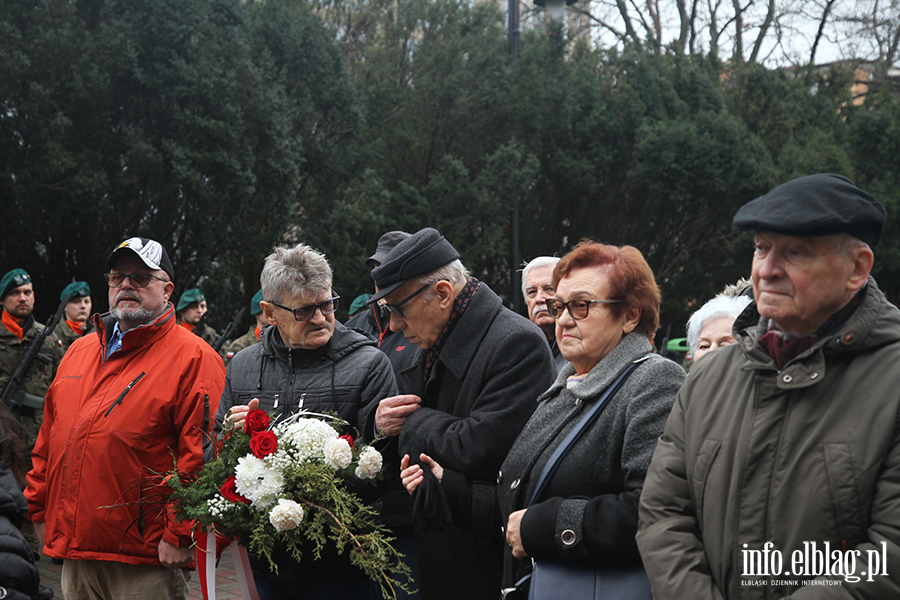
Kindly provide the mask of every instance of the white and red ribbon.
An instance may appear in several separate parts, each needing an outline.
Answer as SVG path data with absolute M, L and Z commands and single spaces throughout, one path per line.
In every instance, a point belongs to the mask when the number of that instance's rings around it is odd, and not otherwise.
M 216 600 L 215 580 L 217 552 L 216 543 L 216 536 L 214 528 L 210 527 L 206 532 L 198 531 L 199 541 L 197 547 L 197 563 L 203 600 Z M 230 553 L 234 564 L 237 578 L 241 588 L 242 598 L 246 600 L 259 600 L 246 549 L 234 539 L 223 552 L 223 554 Z

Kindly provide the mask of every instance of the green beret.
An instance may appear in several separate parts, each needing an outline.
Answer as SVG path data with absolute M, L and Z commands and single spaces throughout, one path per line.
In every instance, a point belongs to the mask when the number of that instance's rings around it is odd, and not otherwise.
M 202 292 L 199 288 L 192 288 L 185 291 L 180 297 L 176 307 L 176 311 L 181 311 L 193 304 L 202 302 L 206 300 Z
M 351 304 L 349 310 L 349 315 L 352 316 L 361 310 L 366 306 L 366 301 L 373 295 L 367 293 L 366 294 L 362 294 L 356 297 Z
M 60 296 L 60 301 L 65 300 L 69 302 L 78 298 L 89 297 L 90 295 L 90 289 L 88 284 L 83 281 L 77 281 L 72 283 L 71 283 L 65 287 Z
M 738 211 L 733 220 L 734 225 L 740 229 L 752 231 L 766 231 L 793 237 L 824 236 L 845 233 L 858 238 L 874 248 L 879 241 L 886 218 L 886 211 L 881 202 L 842 176 L 831 174 L 816 174 L 795 179 L 781 185 L 765 195 L 746 204 Z
M 250 315 L 256 315 L 262 312 L 260 304 L 263 300 L 262 294 L 262 290 L 260 290 L 252 297 L 250 305 Z
M 4 298 L 11 290 L 31 282 L 31 277 L 26 271 L 20 268 L 16 268 L 6 273 L 0 280 L 0 299 Z

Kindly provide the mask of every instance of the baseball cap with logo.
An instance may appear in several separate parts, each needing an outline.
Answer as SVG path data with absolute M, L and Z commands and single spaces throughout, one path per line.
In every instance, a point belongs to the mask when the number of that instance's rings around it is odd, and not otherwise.
M 111 269 L 123 252 L 132 252 L 148 267 L 154 270 L 161 270 L 167 273 L 170 278 L 174 280 L 174 269 L 165 249 L 159 242 L 147 238 L 137 237 L 133 237 L 124 241 L 117 246 L 110 255 L 107 262 L 107 267 Z

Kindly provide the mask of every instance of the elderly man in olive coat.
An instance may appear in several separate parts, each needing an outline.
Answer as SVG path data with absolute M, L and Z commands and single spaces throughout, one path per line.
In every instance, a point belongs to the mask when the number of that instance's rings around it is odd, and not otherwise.
M 380 434 L 399 437 L 399 453 L 417 463 L 422 453 L 474 480 L 496 480 L 499 466 L 536 406 L 536 398 L 551 385 L 553 372 L 549 347 L 539 327 L 504 307 L 499 297 L 484 284 L 468 274 L 452 245 L 435 229 L 425 228 L 398 244 L 372 273 L 378 291 L 369 302 L 382 301 L 390 311 L 390 329 L 401 332 L 420 348 L 412 366 L 397 376 L 402 395 L 382 400 L 374 415 L 374 428 Z M 420 591 L 424 600 L 496 600 L 500 593 L 503 536 L 499 530 L 495 539 L 477 539 L 469 531 L 453 526 L 439 483 L 432 477 L 414 493 L 414 516 L 421 576 Z
M 732 330 L 737 343 L 713 351 L 695 365 L 678 396 L 651 463 L 641 496 L 638 544 L 657 600 L 900 598 L 900 369 L 900 310 L 889 302 L 869 274 L 886 213 L 880 202 L 841 176 L 822 174 L 795 179 L 743 207 L 733 220 L 738 227 L 755 232 L 752 272 L 754 300 L 737 319 Z

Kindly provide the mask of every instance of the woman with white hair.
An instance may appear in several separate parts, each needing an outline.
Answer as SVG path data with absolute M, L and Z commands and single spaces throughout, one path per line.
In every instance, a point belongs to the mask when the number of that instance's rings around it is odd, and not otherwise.
M 687 338 L 690 351 L 690 356 L 694 362 L 707 353 L 718 348 L 737 342 L 732 335 L 732 328 L 735 320 L 751 301 L 752 297 L 741 294 L 750 284 L 743 279 L 737 285 L 729 286 L 723 294 L 717 296 L 706 303 L 691 316 L 687 325 Z

